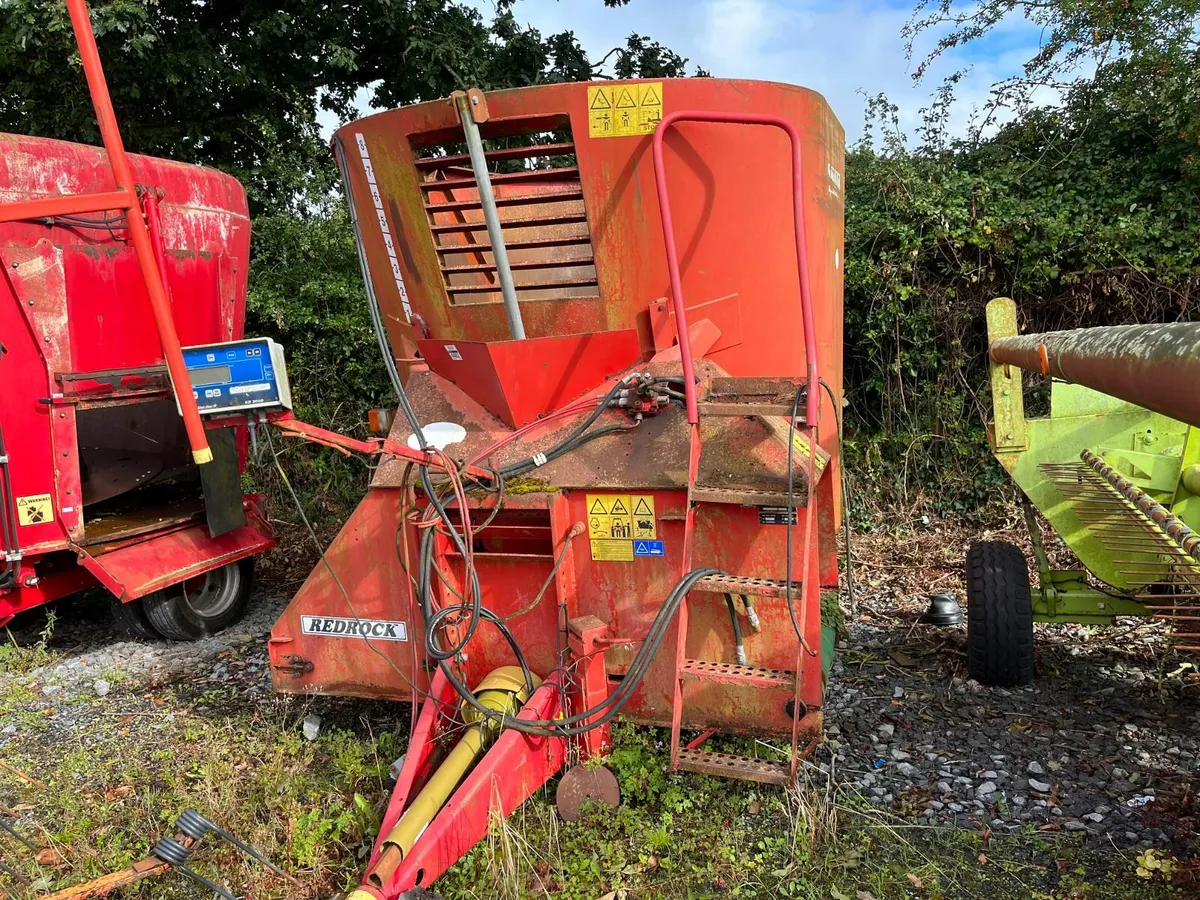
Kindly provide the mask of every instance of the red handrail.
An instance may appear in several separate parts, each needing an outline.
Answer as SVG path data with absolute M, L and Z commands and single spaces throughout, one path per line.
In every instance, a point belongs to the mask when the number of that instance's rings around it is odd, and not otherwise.
M 653 160 L 675 318 L 683 369 L 688 420 L 692 424 L 699 422 L 693 362 L 665 174 L 663 143 L 665 132 L 678 122 L 685 121 L 769 126 L 779 128 L 786 132 L 791 142 L 792 157 L 795 235 L 800 287 L 804 346 L 807 368 L 806 421 L 811 428 L 817 421 L 819 397 L 816 337 L 808 272 L 803 206 L 801 152 L 800 135 L 791 121 L 776 115 L 688 110 L 681 110 L 665 115 L 653 134 Z

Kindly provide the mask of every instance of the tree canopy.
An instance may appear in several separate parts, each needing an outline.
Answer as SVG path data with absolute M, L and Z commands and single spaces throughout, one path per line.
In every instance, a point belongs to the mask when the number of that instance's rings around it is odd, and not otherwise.
M 599 61 L 590 60 L 572 31 L 546 36 L 518 23 L 511 0 L 500 0 L 490 21 L 466 4 L 449 0 L 278 0 L 92 0 L 93 23 L 117 115 L 130 150 L 216 166 L 234 174 L 246 186 L 256 209 L 285 207 L 315 188 L 324 190 L 332 173 L 318 118 L 323 110 L 342 120 L 353 118 L 355 100 L 364 90 L 372 106 L 387 107 L 436 98 L 465 87 L 491 89 L 565 80 L 586 80 L 605 70 Z M 0 129 L 96 143 L 99 139 L 63 0 L 11 0 L 0 13 Z M 603 60 L 615 75 L 675 76 L 684 74 L 687 61 L 651 39 L 635 34 Z

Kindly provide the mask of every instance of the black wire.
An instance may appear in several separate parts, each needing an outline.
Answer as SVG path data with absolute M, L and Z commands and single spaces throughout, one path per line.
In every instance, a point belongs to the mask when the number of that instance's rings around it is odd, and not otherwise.
M 830 400 L 834 413 L 838 451 L 838 463 L 840 487 L 842 503 L 843 529 L 845 549 L 845 564 L 848 600 L 852 614 L 857 611 L 853 570 L 852 541 L 852 530 L 850 522 L 849 497 L 847 488 L 842 411 L 830 386 L 823 378 L 820 382 Z
M 794 497 L 794 471 L 793 467 L 795 426 L 796 419 L 799 413 L 799 404 L 808 387 L 806 382 L 797 388 L 789 420 L 787 455 L 787 507 L 785 523 L 786 528 L 785 539 L 786 546 L 785 551 L 786 570 L 785 575 L 785 598 L 790 620 L 796 634 L 802 645 L 807 645 L 796 615 L 792 594 L 793 555 L 792 550 L 792 525 L 795 514 Z M 812 503 L 813 485 L 808 484 L 808 503 Z M 810 446 L 809 453 L 817 452 L 816 446 Z M 808 534 L 808 540 L 812 541 L 812 535 Z

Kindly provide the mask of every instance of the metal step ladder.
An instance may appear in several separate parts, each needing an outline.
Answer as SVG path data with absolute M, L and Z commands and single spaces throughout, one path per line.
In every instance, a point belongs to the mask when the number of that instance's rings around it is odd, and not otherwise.
M 759 596 L 794 596 L 797 607 L 796 661 L 792 672 L 687 658 L 688 596 L 679 605 L 672 707 L 671 768 L 775 784 L 794 784 L 799 762 L 800 723 L 805 714 L 804 695 L 820 698 L 820 658 L 804 639 L 808 609 L 820 610 L 820 593 L 815 506 L 816 486 L 829 458 L 821 460 L 817 436 L 821 387 L 805 239 L 800 138 L 794 124 L 781 116 L 682 110 L 670 113 L 657 124 L 652 141 L 653 162 L 690 431 L 687 509 L 685 519 L 682 575 L 692 572 L 697 510 L 703 505 L 724 503 L 752 506 L 791 506 L 788 495 L 749 488 L 698 486 L 701 452 L 700 412 L 686 309 L 665 173 L 664 136 L 678 122 L 709 123 L 776 128 L 786 132 L 791 144 L 794 229 L 801 306 L 806 377 L 785 392 L 768 386 L 722 383 L 719 379 L 708 385 L 703 412 L 708 416 L 757 416 L 788 445 L 789 458 L 807 448 L 802 506 L 793 506 L 805 535 L 801 551 L 801 581 L 792 583 L 742 578 L 735 574 L 705 577 L 691 589 L 697 591 L 753 593 Z M 789 764 L 781 764 L 700 749 L 700 740 L 682 747 L 681 734 L 687 684 L 695 681 L 753 685 L 792 694 L 792 751 Z M 798 384 L 807 385 L 803 420 L 797 414 Z
M 805 656 L 811 651 L 796 639 L 796 662 L 791 670 L 778 669 L 688 657 L 688 600 L 685 596 L 678 611 L 673 690 L 671 742 L 671 768 L 717 776 L 781 785 L 794 783 L 800 756 L 800 722 L 807 708 L 804 699 Z M 697 745 L 683 746 L 681 732 L 689 685 L 699 682 L 726 685 L 746 685 L 779 692 L 781 703 L 790 701 L 793 724 L 790 763 L 777 763 L 704 749 Z M 808 543 L 801 548 L 802 559 L 807 558 L 808 581 L 787 581 L 731 575 L 708 575 L 698 581 L 691 591 L 765 598 L 786 598 L 790 595 L 803 634 L 808 609 L 819 609 L 819 579 L 817 574 L 816 527 L 808 530 Z M 689 468 L 691 474 L 684 532 L 683 574 L 692 571 L 695 524 L 698 511 L 706 504 L 771 505 L 787 506 L 788 494 L 753 490 L 703 488 L 695 485 L 701 451 L 698 427 L 694 427 Z M 804 503 L 793 505 L 798 523 L 804 523 L 808 503 L 815 503 L 815 484 L 796 493 Z M 816 443 L 807 429 L 796 429 L 796 435 L 811 447 Z M 719 411 L 716 415 L 745 415 L 743 411 Z

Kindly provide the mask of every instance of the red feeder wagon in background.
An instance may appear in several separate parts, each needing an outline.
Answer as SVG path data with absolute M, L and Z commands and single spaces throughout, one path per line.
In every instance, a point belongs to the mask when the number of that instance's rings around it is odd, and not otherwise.
M 245 429 L 205 432 L 191 390 L 177 398 L 171 384 L 188 383 L 180 344 L 219 344 L 242 337 L 250 232 L 245 193 L 235 179 L 212 170 L 176 162 L 125 155 L 109 101 L 84 3 L 71 0 L 70 9 L 106 149 L 34 137 L 0 134 L 0 561 L 0 626 L 24 610 L 97 585 L 111 591 L 118 620 L 137 633 L 189 640 L 228 624 L 240 614 L 248 598 L 253 556 L 274 544 L 255 499 L 242 494 L 239 480 L 246 453 Z
M 842 374 L 843 131 L 821 96 L 802 88 L 761 82 L 697 79 L 566 84 L 456 96 L 374 115 L 339 129 L 333 145 L 345 178 L 377 330 L 401 403 L 368 493 L 272 631 L 269 649 L 278 690 L 420 700 L 409 751 L 357 900 L 396 897 L 429 884 L 486 833 L 490 814 L 508 814 L 570 759 L 604 754 L 613 716 L 670 727 L 672 768 L 785 785 L 821 731 L 823 682 L 832 653 L 832 628 L 822 627 L 821 592 L 836 597 Z M 792 754 L 763 759 L 712 750 L 704 742 L 719 732 L 785 735 Z M 559 785 L 560 807 L 570 812 L 584 796 L 610 799 L 614 784 L 589 767 L 573 769 Z

